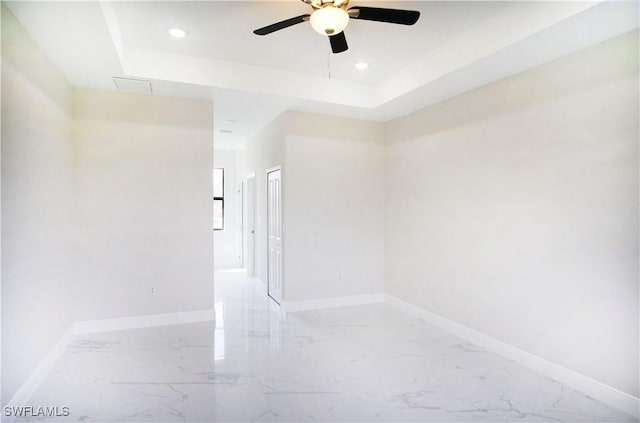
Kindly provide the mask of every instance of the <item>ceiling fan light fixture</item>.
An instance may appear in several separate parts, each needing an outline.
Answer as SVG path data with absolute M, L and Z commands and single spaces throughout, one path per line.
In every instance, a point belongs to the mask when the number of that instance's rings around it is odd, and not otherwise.
M 311 25 L 315 31 L 323 35 L 333 35 L 338 34 L 345 29 L 349 21 L 349 15 L 343 8 L 336 7 L 331 4 L 328 4 L 323 7 L 314 11 L 311 15 L 310 20 Z

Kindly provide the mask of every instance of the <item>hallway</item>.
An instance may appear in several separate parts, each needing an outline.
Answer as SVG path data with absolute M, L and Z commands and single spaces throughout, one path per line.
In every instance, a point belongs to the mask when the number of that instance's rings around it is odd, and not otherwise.
M 69 406 L 71 414 L 65 421 L 187 422 L 268 421 L 437 421 L 441 422 L 502 421 L 635 421 L 628 416 L 567 387 L 446 333 L 384 304 L 379 304 L 283 314 L 266 296 L 257 283 L 240 271 L 216 271 L 216 326 L 209 322 L 100 333 L 78 337 L 28 403 L 34 407 L 48 405 Z

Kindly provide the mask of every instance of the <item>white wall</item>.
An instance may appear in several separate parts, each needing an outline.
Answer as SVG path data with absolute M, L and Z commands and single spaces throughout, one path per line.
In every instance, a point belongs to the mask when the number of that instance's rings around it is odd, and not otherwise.
M 2 404 L 6 404 L 34 369 L 70 326 L 73 320 L 73 307 L 70 297 L 73 287 L 70 263 L 73 251 L 70 228 L 74 218 L 72 207 L 73 192 L 72 179 L 73 166 L 71 136 L 71 88 L 60 73 L 44 55 L 6 8 L 2 7 L 2 268 Z
M 247 143 L 244 154 L 244 162 L 242 167 L 246 174 L 255 173 L 256 199 L 255 260 L 256 276 L 263 284 L 267 284 L 267 235 L 266 188 L 267 184 L 265 170 L 278 165 L 282 165 L 283 184 L 286 184 L 286 167 L 284 162 L 285 120 L 284 116 L 280 116 L 255 135 Z M 283 216 L 284 223 L 287 216 Z M 286 249 L 286 244 L 282 247 Z
M 240 241 L 239 243 L 241 219 L 239 219 L 238 202 L 238 181 L 236 177 L 237 161 L 237 155 L 236 151 L 215 150 L 214 159 L 214 168 L 224 168 L 224 230 L 214 231 L 214 257 L 216 267 L 235 267 L 239 265 L 240 259 Z
M 284 300 L 291 301 L 338 297 L 383 292 L 384 232 L 384 182 L 383 177 L 384 155 L 384 124 L 306 113 L 288 112 L 285 152 L 287 165 L 284 181 L 284 214 L 286 218 Z
M 212 104 L 206 101 L 107 91 L 76 89 L 74 93 L 74 138 L 77 159 L 78 203 L 82 236 L 80 242 L 84 254 L 78 268 L 81 273 L 78 290 L 77 319 L 81 320 L 206 309 L 213 306 L 213 242 L 212 217 L 213 117 Z M 149 295 L 152 284 L 156 290 L 156 295 Z
M 263 283 L 267 283 L 266 200 L 266 169 L 282 164 L 283 223 L 286 228 L 283 245 L 284 259 L 283 300 L 297 301 L 377 293 L 383 292 L 383 236 L 384 216 L 383 205 L 384 125 L 377 123 L 299 112 L 286 112 L 248 142 L 244 155 L 244 172 L 256 174 L 256 275 Z
M 2 404 L 9 400 L 74 321 L 211 308 L 213 304 L 213 246 L 212 223 L 213 113 L 211 102 L 72 88 L 3 6 L 2 16 Z M 157 294 L 148 295 L 153 284 Z
M 386 174 L 385 289 L 388 293 L 638 397 L 638 385 L 638 252 L 638 35 L 637 31 L 524 73 L 484 87 L 387 124 Z

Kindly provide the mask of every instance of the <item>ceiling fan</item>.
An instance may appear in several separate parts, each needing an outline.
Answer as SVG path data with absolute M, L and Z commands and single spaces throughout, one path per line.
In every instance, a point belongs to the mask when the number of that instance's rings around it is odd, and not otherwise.
M 298 16 L 291 18 L 254 30 L 254 34 L 263 36 L 309 20 L 311 25 L 320 34 L 328 36 L 333 54 L 346 51 L 348 47 L 344 31 L 350 19 L 357 19 L 407 25 L 412 25 L 416 23 L 420 15 L 420 11 L 367 7 L 355 7 L 347 9 L 349 0 L 300 0 L 310 5 L 313 9 L 312 13 Z

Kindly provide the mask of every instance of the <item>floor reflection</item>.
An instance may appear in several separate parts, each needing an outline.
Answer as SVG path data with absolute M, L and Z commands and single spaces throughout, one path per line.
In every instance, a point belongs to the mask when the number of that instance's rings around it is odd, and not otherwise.
M 214 343 L 214 360 L 223 360 L 225 357 L 225 342 L 224 319 L 224 304 L 220 302 L 216 302 L 214 306 L 215 310 L 215 318 Z
M 216 272 L 215 321 L 85 335 L 76 339 L 29 401 L 32 406 L 67 405 L 72 412 L 67 421 L 104 422 L 192 422 L 307 421 L 394 422 L 557 421 L 626 422 L 634 419 L 563 385 L 383 304 L 377 304 L 284 314 L 255 279 L 249 278 L 242 272 Z

